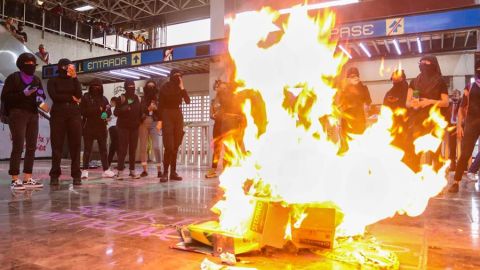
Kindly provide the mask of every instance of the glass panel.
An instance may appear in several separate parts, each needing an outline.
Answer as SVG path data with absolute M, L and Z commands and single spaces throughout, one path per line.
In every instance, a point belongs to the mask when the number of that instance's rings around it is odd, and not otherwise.
M 110 48 L 115 49 L 115 42 L 116 36 L 114 35 L 107 35 L 106 40 L 106 46 Z
M 75 21 L 69 18 L 62 17 L 62 32 L 64 32 L 66 33 L 74 36 L 75 34 Z
M 23 17 L 23 3 L 20 3 L 16 1 L 11 0 L 7 0 L 5 6 L 5 15 L 8 17 L 10 17 L 21 20 Z
M 48 29 L 56 31 L 59 31 L 60 21 L 60 16 L 49 11 L 46 11 L 45 16 L 45 27 Z
M 86 24 L 78 22 L 78 37 L 84 39 L 89 40 L 90 38 L 90 26 Z
M 119 37 L 119 45 L 118 49 L 125 52 L 127 51 L 127 45 L 128 39 L 127 39 L 123 37 Z

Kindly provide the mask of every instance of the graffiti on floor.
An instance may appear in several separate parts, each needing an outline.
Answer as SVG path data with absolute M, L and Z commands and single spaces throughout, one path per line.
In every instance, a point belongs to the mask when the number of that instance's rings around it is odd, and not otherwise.
M 163 241 L 174 239 L 178 239 L 177 228 L 184 225 L 200 222 L 206 218 L 195 218 L 189 217 L 179 218 L 175 216 L 162 213 L 154 213 L 143 211 L 131 211 L 104 205 L 96 205 L 92 206 L 80 206 L 75 209 L 62 212 L 53 212 L 43 213 L 35 215 L 36 218 L 56 223 L 62 226 L 78 226 L 85 229 L 91 229 L 107 231 L 113 233 L 129 236 L 152 237 L 156 237 Z

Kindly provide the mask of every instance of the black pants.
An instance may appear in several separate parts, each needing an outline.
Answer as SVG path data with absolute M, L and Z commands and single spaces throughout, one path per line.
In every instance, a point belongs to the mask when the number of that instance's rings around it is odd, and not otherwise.
M 19 175 L 20 171 L 21 156 L 23 151 L 24 143 L 26 146 L 26 150 L 24 160 L 24 165 L 23 172 L 28 174 L 32 173 L 38 134 L 38 114 L 19 109 L 12 109 L 9 113 L 9 127 L 12 137 L 12 149 L 10 159 L 9 175 Z
M 461 181 L 464 172 L 467 168 L 468 160 L 471 156 L 477 140 L 480 134 L 480 120 L 475 120 L 477 121 L 471 123 L 467 122 L 464 129 L 464 136 L 462 142 L 461 149 L 461 153 L 457 163 L 457 166 L 455 171 L 454 180 L 457 181 Z
M 119 142 L 118 155 L 118 170 L 120 171 L 124 170 L 125 166 L 125 160 L 128 149 L 129 159 L 129 169 L 134 171 L 135 167 L 135 158 L 138 141 L 138 137 L 139 135 L 138 131 L 138 127 L 134 128 L 127 128 L 117 127 L 118 133 Z
M 184 134 L 183 127 L 183 117 L 182 113 L 180 109 L 165 109 L 163 113 L 163 122 L 162 126 L 163 142 L 165 150 L 164 161 L 164 173 L 168 173 L 170 167 L 170 174 L 176 173 L 176 162 L 178 153 L 178 149 L 182 142 Z
M 449 152 L 450 168 L 456 168 L 457 152 L 457 137 L 456 128 L 455 126 L 451 126 L 449 129 L 448 134 Z
M 61 174 L 61 168 L 60 168 L 62 153 L 65 137 L 67 138 L 69 151 L 71 160 L 71 176 L 74 178 L 80 178 L 81 174 L 80 165 L 80 151 L 81 147 L 82 125 L 80 113 L 77 105 L 70 104 L 57 109 L 54 106 L 52 110 L 50 124 L 52 155 L 52 167 L 50 171 L 50 176 L 53 178 L 58 178 Z
M 110 166 L 113 160 L 115 153 L 117 153 L 117 159 L 118 157 L 118 135 L 118 131 L 116 126 L 113 126 L 109 128 L 110 142 L 109 150 L 108 155 L 108 162 L 109 166 Z
M 106 144 L 107 140 L 107 132 L 106 127 L 100 128 L 91 128 L 87 127 L 84 131 L 84 137 L 83 135 L 84 142 L 83 165 L 83 169 L 88 169 L 89 167 L 90 157 L 93 145 L 94 140 L 96 140 L 98 144 L 102 166 L 104 171 L 109 168 L 109 164 L 107 158 L 107 148 Z
M 213 131 L 213 149 L 212 164 L 212 168 L 216 169 L 218 167 L 218 163 L 220 158 L 222 146 L 222 129 L 221 120 L 216 120 L 214 124 Z

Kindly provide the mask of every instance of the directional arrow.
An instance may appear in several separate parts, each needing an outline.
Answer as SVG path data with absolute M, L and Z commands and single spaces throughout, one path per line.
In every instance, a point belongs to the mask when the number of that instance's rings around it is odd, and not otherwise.
M 134 60 L 134 64 L 138 64 L 138 63 L 140 59 L 138 56 L 139 55 L 135 55 L 133 59 Z

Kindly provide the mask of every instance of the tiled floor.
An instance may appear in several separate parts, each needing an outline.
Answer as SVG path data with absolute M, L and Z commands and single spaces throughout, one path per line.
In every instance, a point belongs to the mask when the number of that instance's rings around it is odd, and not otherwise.
M 203 258 L 219 261 L 214 257 L 175 250 L 168 248 L 179 240 L 174 226 L 215 218 L 208 210 L 221 194 L 217 187 L 219 181 L 203 179 L 204 170 L 196 168 L 183 168 L 181 172 L 185 181 L 159 184 L 157 178 L 149 177 L 139 180 L 118 182 L 100 178 L 100 171 L 90 172 L 91 178 L 80 187 L 73 187 L 67 177 L 56 190 L 47 185 L 41 190 L 12 193 L 9 188 L 8 163 L 0 161 L 0 269 L 199 269 Z M 463 183 L 462 190 L 458 195 L 440 195 L 430 201 L 430 205 L 423 215 L 415 218 L 400 216 L 374 224 L 368 228 L 368 232 L 379 240 L 385 248 L 396 252 L 401 262 L 401 269 L 480 269 L 479 213 L 480 209 L 479 186 L 472 183 Z M 326 259 L 310 253 L 293 254 L 278 253 L 267 256 L 255 254 L 239 257 L 244 261 L 237 266 L 265 269 L 360 269 L 357 267 Z M 48 180 L 49 161 L 36 161 L 35 174 L 43 179 Z M 68 165 L 63 169 L 68 176 Z M 156 175 L 152 167 L 151 175 Z

